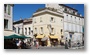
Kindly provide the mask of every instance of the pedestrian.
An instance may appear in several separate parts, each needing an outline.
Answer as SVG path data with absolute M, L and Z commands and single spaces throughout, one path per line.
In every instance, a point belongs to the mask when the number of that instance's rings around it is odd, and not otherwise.
M 71 39 L 70 38 L 68 43 L 70 48 L 71 46 Z
M 23 39 L 21 42 L 21 49 L 26 49 L 26 43 L 24 43 Z
M 19 38 L 17 45 L 18 49 L 21 49 L 21 40 Z
M 65 44 L 65 49 L 68 49 L 68 41 L 66 39 Z
M 56 45 L 56 41 L 54 39 L 54 47 Z
M 29 41 L 27 41 L 26 46 L 27 49 L 31 49 L 31 45 Z
M 36 49 L 39 49 L 39 43 L 40 42 L 36 41 Z
M 34 46 L 36 46 L 36 40 L 34 40 Z
M 51 42 L 51 48 L 52 46 L 52 40 Z

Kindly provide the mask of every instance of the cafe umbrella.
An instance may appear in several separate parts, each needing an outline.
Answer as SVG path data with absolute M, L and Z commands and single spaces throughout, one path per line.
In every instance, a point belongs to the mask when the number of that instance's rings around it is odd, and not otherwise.
M 13 35 L 8 36 L 4 36 L 4 39 L 8 39 L 17 38 L 23 39 L 28 37 L 24 36 L 21 36 L 13 34 Z
M 49 38 L 45 37 L 44 37 L 40 40 L 43 41 L 45 41 Z

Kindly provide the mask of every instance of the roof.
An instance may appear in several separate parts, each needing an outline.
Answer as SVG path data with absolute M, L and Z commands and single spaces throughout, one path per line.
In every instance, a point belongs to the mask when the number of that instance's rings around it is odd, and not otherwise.
M 82 16 L 80 16 L 79 12 L 76 16 L 75 14 L 64 11 L 64 12 L 69 14 L 72 15 L 82 18 L 85 18 Z
M 73 8 L 63 4 L 58 4 L 60 5 L 71 9 L 75 11 L 79 11 Z
M 46 14 L 46 13 L 57 16 L 63 17 L 63 13 L 56 11 L 58 10 L 53 8 L 47 7 L 49 8 L 46 7 L 44 8 L 38 9 L 33 15 L 33 17 L 40 15 Z
M 23 20 L 19 20 L 14 22 L 12 23 L 15 24 L 23 23 Z
M 14 4 L 4 4 L 4 6 L 9 5 L 14 6 Z
M 25 24 L 31 24 L 32 23 L 32 19 L 26 19 L 22 22 Z
M 48 7 L 48 9 L 46 6 L 45 8 L 41 8 L 36 11 L 37 12 L 47 9 L 52 11 L 57 12 L 57 9 L 52 8 Z

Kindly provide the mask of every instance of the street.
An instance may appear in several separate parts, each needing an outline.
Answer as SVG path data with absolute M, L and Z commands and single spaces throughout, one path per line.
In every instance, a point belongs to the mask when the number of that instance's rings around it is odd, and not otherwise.
M 39 49 L 65 49 L 65 46 L 59 46 L 61 45 L 57 46 L 53 46 L 51 47 L 43 46 L 39 46 Z M 68 49 L 84 49 L 84 46 L 79 46 L 81 47 L 72 47 Z M 32 47 L 31 49 L 36 49 L 36 47 Z

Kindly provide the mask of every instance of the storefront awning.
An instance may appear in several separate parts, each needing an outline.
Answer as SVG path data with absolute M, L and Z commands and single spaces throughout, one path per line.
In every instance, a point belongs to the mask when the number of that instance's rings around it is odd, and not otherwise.
M 58 36 L 50 36 L 51 39 L 58 39 Z
M 43 35 L 40 35 L 36 36 L 36 38 L 43 38 L 45 36 Z

